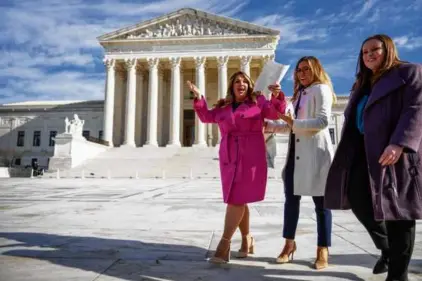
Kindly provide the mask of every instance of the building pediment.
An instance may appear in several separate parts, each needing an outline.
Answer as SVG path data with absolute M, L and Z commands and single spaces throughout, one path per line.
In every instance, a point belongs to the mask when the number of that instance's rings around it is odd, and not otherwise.
M 261 35 L 272 36 L 279 36 L 279 31 L 245 22 L 193 9 L 182 9 L 170 14 L 169 14 L 109 33 L 108 33 L 97 38 L 101 41 L 128 40 L 149 40 L 159 38 L 170 38 L 209 37 L 222 37 L 245 36 L 257 36 Z

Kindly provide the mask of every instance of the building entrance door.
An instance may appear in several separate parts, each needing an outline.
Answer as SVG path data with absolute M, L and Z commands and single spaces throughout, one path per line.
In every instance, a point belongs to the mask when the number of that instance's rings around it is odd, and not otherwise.
M 195 138 L 195 114 L 194 110 L 184 110 L 183 117 L 183 144 L 181 144 L 185 147 L 189 147 L 193 145 Z

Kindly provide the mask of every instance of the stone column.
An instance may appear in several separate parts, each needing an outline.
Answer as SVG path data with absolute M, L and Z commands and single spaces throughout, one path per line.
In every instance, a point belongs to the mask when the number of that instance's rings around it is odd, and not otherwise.
M 149 72 L 149 87 L 148 92 L 149 90 L 148 109 L 148 128 L 146 146 L 158 147 L 157 136 L 157 128 L 158 106 L 158 68 L 159 58 L 148 58 Z
M 205 64 L 206 58 L 204 57 L 195 57 L 196 73 L 196 85 L 199 89 L 201 94 L 204 98 L 206 98 L 205 87 Z M 194 146 L 200 147 L 204 147 L 208 146 L 205 140 L 205 134 L 206 128 L 205 124 L 198 120 L 197 125 L 198 125 L 197 134 L 195 138 L 195 142 Z M 198 119 L 197 115 L 196 118 Z
M 143 69 L 141 65 L 137 65 L 136 69 L 137 71 L 136 94 L 136 98 L 135 129 L 135 140 L 136 138 L 135 144 L 141 146 L 143 145 L 142 140 L 142 132 L 144 128 L 143 129 L 142 121 L 144 113 L 143 108 L 143 101 L 144 89 L 143 91 L 144 85 L 144 76 Z
M 126 97 L 125 128 L 125 133 L 124 140 L 123 144 L 129 146 L 135 147 L 135 124 L 136 102 L 136 59 L 127 59 L 125 62 L 127 70 L 127 82 L 126 93 Z
M 228 86 L 227 83 L 227 65 L 229 58 L 228 56 L 221 56 L 217 58 L 218 68 L 218 99 L 226 98 Z M 221 133 L 219 129 L 218 130 L 218 140 L 217 144 L 219 144 L 221 139 Z
M 250 56 L 241 56 L 240 59 L 240 67 L 241 71 L 245 73 L 249 76 L 250 76 L 250 64 L 252 57 Z
M 180 141 L 180 102 L 180 64 L 181 60 L 180 57 L 174 57 L 170 58 L 171 68 L 171 109 L 170 122 L 171 126 L 170 131 L 170 140 L 167 146 L 172 146 L 179 147 L 181 146 Z
M 107 69 L 106 80 L 105 102 L 104 107 L 103 136 L 103 140 L 108 142 L 109 146 L 113 146 L 113 126 L 114 106 L 115 84 L 115 59 L 107 59 L 104 61 Z
M 275 57 L 274 55 L 266 55 L 262 56 L 263 65 L 265 65 L 268 61 L 272 60 L 270 61 L 274 61 Z
M 184 75 L 183 64 L 181 61 L 180 68 L 180 94 L 181 98 L 179 115 L 180 115 L 180 120 L 179 136 L 183 136 L 181 139 L 182 139 L 181 145 L 183 146 L 184 135 L 184 103 L 185 101 L 184 94 L 186 82 L 184 78 Z
M 115 115 L 114 113 L 113 139 L 114 145 L 117 146 L 123 145 L 125 134 L 126 96 L 127 87 L 127 72 L 123 69 L 116 69 L 116 75 L 114 109 Z M 124 68 L 124 62 L 120 65 Z
M 163 146 L 163 127 L 164 113 L 165 109 L 164 108 L 164 100 L 165 86 L 166 88 L 164 76 L 165 75 L 164 70 L 163 64 L 159 64 L 158 71 L 158 92 L 157 113 L 157 138 L 158 146 Z

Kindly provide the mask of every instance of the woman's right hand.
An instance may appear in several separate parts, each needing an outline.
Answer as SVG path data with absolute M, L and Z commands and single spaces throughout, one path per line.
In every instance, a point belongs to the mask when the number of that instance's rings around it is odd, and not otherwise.
M 187 83 L 188 86 L 191 93 L 192 95 L 193 93 L 194 99 L 197 99 L 201 97 L 200 91 L 199 91 L 198 87 L 188 80 Z
M 281 87 L 279 83 L 277 82 L 272 85 L 269 85 L 268 88 L 272 94 L 273 95 L 276 97 L 278 97 L 278 96 L 282 91 L 281 92 Z

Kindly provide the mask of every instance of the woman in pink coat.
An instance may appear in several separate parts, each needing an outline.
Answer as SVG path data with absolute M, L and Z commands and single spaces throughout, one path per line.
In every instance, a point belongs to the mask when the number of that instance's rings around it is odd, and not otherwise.
M 279 113 L 283 114 L 286 107 L 285 97 L 278 84 L 269 87 L 273 94 L 270 102 L 264 96 L 253 91 L 253 82 L 244 72 L 237 72 L 231 76 L 226 98 L 219 100 L 214 108 L 208 109 L 206 101 L 195 85 L 188 81 L 188 86 L 195 97 L 194 102 L 194 109 L 201 121 L 205 123 L 217 123 L 221 132 L 221 141 L 219 153 L 219 159 L 223 196 L 224 201 L 227 205 L 223 235 L 216 250 L 214 257 L 209 260 L 214 263 L 227 263 L 230 259 L 230 241 L 238 226 L 242 235 L 242 243 L 237 257 L 246 257 L 250 253 L 254 253 L 254 241 L 249 232 L 249 210 L 247 203 L 262 201 L 265 195 L 267 176 L 266 147 L 263 132 L 264 119 L 278 119 Z

